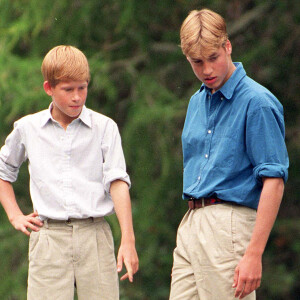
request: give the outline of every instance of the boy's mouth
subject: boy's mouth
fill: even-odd
[[[214,83],[216,81],[216,77],[208,77],[206,78],[205,79],[205,83],[210,84]]]

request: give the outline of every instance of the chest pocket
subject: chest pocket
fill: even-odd
[[[212,163],[214,167],[221,168],[235,168],[239,162],[240,153],[243,147],[238,143],[236,138],[233,136],[224,135],[224,136],[219,135],[219,136],[214,137],[213,142],[212,140],[211,157],[211,163]]]

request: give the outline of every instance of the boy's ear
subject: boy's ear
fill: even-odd
[[[228,54],[231,55],[232,53],[232,46],[230,41],[228,40],[227,39],[225,46],[225,48]]]
[[[43,84],[43,87],[46,93],[50,96],[52,96],[52,89],[50,83],[47,81],[46,80]]]

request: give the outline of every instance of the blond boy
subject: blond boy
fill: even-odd
[[[284,184],[288,175],[288,157],[284,140],[284,123],[282,106],[273,94],[247,76],[241,63],[233,63],[231,58],[232,46],[228,38],[224,19],[219,15],[207,9],[192,11],[182,24],[180,35],[182,50],[198,79],[203,83],[200,89],[192,96],[188,108],[182,136],[184,167],[183,199],[187,200],[189,208],[179,227],[177,237],[177,246],[174,253],[170,299],[187,300],[227,300],[236,298],[255,299],[255,290],[260,286],[262,273],[262,257],[271,229],[276,218],[283,194]]]
[[[0,152],[0,200],[12,225],[30,237],[29,248],[28,299],[73,299],[75,286],[80,300],[96,299],[119,299],[118,280],[117,271],[121,271],[124,262],[128,272],[120,278],[123,280],[127,278],[132,282],[134,273],[138,271],[138,258],[136,253],[129,192],[130,180],[126,170],[119,132],[116,124],[109,118],[85,107],[90,76],[88,61],[81,51],[71,46],[58,46],[49,51],[42,64],[42,72],[45,80],[43,86],[45,91],[52,99],[49,109],[24,117],[16,122],[13,130],[6,140]],[[30,190],[34,212],[25,216],[18,206],[11,183],[16,180],[20,166],[25,160],[29,160]],[[104,217],[116,211],[122,234],[122,238],[116,265],[113,240],[110,228]]]

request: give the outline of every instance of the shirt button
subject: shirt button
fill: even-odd
[[[224,97],[221,97],[221,100],[224,100]]]
[[[201,177],[199,175],[198,179],[200,182]]]
[[[212,131],[210,130],[208,130],[208,134],[211,134]]]
[[[208,154],[205,154],[205,158],[208,158]]]

